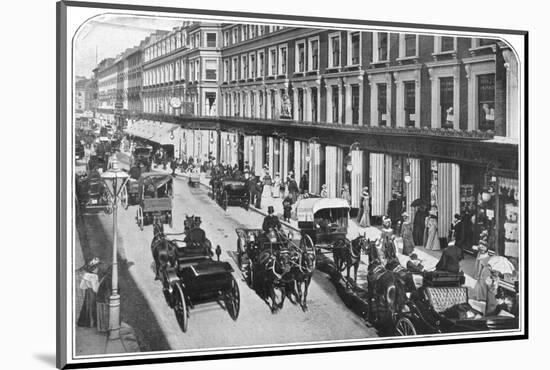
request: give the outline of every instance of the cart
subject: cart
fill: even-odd
[[[173,191],[173,180],[172,176],[164,174],[149,172],[142,173],[138,181],[138,207],[136,217],[137,224],[142,231],[144,226],[151,225],[157,219],[162,223],[172,225]]]

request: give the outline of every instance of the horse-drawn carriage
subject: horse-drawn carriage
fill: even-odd
[[[251,229],[237,228],[236,232],[238,237],[237,242],[237,262],[248,286],[255,290],[269,306],[272,313],[278,312],[283,306],[285,297],[289,297],[292,303],[299,304],[303,311],[307,311],[307,295],[309,286],[316,264],[316,253],[312,245],[304,244],[304,239],[299,243],[293,240],[292,232],[287,235],[277,230],[271,230],[267,233],[260,229]],[[277,302],[276,290],[280,291],[281,301]]]
[[[101,178],[101,174],[95,170],[77,176],[76,181],[76,195],[80,210],[103,209],[109,213],[110,208],[110,204],[111,197],[109,192]]]
[[[189,167],[187,173],[188,171],[188,185],[192,187],[199,187],[200,185],[200,171],[199,167]]]
[[[481,312],[471,306],[468,297],[468,288],[462,285],[465,279],[462,272],[456,274],[446,272],[435,271],[423,273],[423,285],[411,293],[395,317],[395,334],[402,336],[442,333],[514,329],[519,327],[518,318],[511,315],[500,316],[494,315],[486,316]]]
[[[161,223],[154,223],[154,236],[151,246],[156,267],[157,276],[162,282],[164,296],[169,306],[173,309],[180,328],[183,332],[187,332],[190,312],[196,305],[212,302],[216,302],[227,311],[233,320],[237,320],[240,309],[240,295],[237,283],[232,274],[234,270],[228,262],[213,261],[211,245],[205,237],[193,236],[193,230],[188,231],[187,237],[183,240],[169,239],[170,234],[164,234]]]
[[[157,220],[164,224],[172,225],[173,191],[173,180],[172,176],[164,174],[151,172],[146,172],[141,174],[138,181],[138,191],[137,198],[139,206],[137,210],[136,221],[141,231],[144,226],[153,224],[154,221]]]
[[[245,179],[243,178],[226,177],[218,180],[215,187],[213,187],[213,195],[219,205],[220,205],[225,211],[230,204],[237,204],[243,207],[247,210],[249,209],[250,200],[250,196]]]
[[[151,155],[153,148],[148,145],[146,146],[137,146],[133,149],[132,153],[132,157],[133,165],[139,167],[140,163],[144,167],[146,171],[151,171],[152,160],[151,159]]]

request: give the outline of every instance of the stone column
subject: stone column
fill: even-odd
[[[334,123],[332,117],[333,113],[333,109],[332,104],[333,104],[332,99],[332,86],[330,85],[326,85],[326,105],[325,103],[326,109],[326,122],[329,123]]]
[[[371,212],[373,216],[381,216],[386,213],[385,194],[385,189],[384,154],[380,153],[370,153],[370,169],[371,187],[370,191],[371,199]]]
[[[352,150],[351,153],[351,163],[352,167],[351,178],[351,207],[355,208],[359,208],[360,206],[361,195],[363,186],[363,173],[364,169],[363,164],[363,151],[359,150]]]
[[[309,173],[309,192],[315,194],[320,194],[320,167],[321,161],[320,144],[316,143],[310,143],[309,146],[310,150]]]
[[[519,135],[519,122],[520,124],[519,107],[518,72],[518,63],[512,51],[508,49],[504,49],[502,54],[505,61],[504,66],[506,69],[506,129],[505,136],[518,139]]]
[[[268,160],[266,164],[267,164],[269,168],[269,172],[272,177],[273,177],[272,172],[273,172],[274,162],[274,138],[272,137],[268,137],[267,143],[269,156]]]
[[[405,111],[404,86],[402,81],[398,79],[400,75],[396,72],[394,74],[396,89],[396,127],[405,127]]]
[[[302,150],[302,142],[298,140],[294,140],[294,171],[295,179],[298,183],[302,174],[301,169],[302,163],[301,163],[303,155]]]
[[[410,205],[412,202],[420,197],[420,175],[421,177],[420,168],[420,159],[414,158],[409,158],[409,174],[411,178],[411,182],[408,184],[404,184],[405,189],[406,201],[406,210],[410,217],[411,222],[414,218],[413,209]]]
[[[363,78],[361,75],[359,78],[359,125],[362,126],[364,125],[363,119],[364,101],[363,103],[364,98],[363,93],[364,85]]]
[[[325,161],[326,177],[325,184],[327,185],[327,189],[329,197],[338,197],[339,193],[342,188],[343,172],[343,151],[341,148],[334,146],[326,146],[325,151]]]
[[[458,164],[452,163],[440,163],[438,165],[438,186],[437,190],[438,202],[438,233],[440,237],[446,237],[450,229],[450,225],[453,219],[453,215],[456,213],[460,213],[460,168]]]
[[[343,92],[343,87],[341,82],[339,82],[338,85],[338,119],[337,123],[342,124],[343,122],[343,97],[344,99]]]

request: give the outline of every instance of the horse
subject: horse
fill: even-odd
[[[367,293],[369,300],[369,321],[376,323],[385,323],[388,321],[392,321],[398,311],[404,304],[406,296],[404,288],[400,280],[391,270],[387,270],[381,261],[377,246],[378,242],[376,241],[367,240],[367,253],[368,259],[367,278],[368,286]],[[381,318],[378,309],[379,305],[387,309],[390,317]],[[375,306],[377,309],[377,314],[373,321]]]
[[[154,236],[151,245],[151,249],[155,265],[155,280],[160,280],[160,270],[165,270],[168,265],[174,266],[176,261],[176,247],[173,242],[166,238],[164,233],[163,224],[157,220],[153,224],[153,230]]]
[[[185,215],[184,226],[184,233],[187,234],[188,234],[191,229],[195,224],[195,217],[196,216],[192,215],[191,216]]]
[[[270,250],[265,250],[260,252],[253,266],[253,272],[254,276],[253,283],[253,288],[256,292],[269,307],[272,313],[276,314],[283,306],[285,294],[285,285],[282,281],[282,277],[291,269],[287,267],[287,261],[277,256]],[[278,289],[281,293],[281,299],[278,303],[276,291]]]
[[[354,283],[357,283],[357,272],[359,267],[361,256],[361,252],[367,254],[367,245],[366,232],[362,235],[357,235],[359,236],[350,242],[346,239],[343,239],[337,242],[333,249],[333,256],[334,262],[338,271],[343,272],[345,268],[347,270],[346,279],[346,288],[350,288],[350,271],[352,266],[354,269]]]
[[[316,265],[316,254],[315,250],[309,250],[304,247],[301,253],[300,264],[293,266],[292,271],[294,279],[294,292],[298,303],[304,312],[308,312],[307,300],[308,290]]]

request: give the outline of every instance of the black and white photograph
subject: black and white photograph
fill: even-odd
[[[59,90],[58,154],[61,159],[59,186],[64,190],[58,217],[64,222],[58,244],[58,336],[58,367],[79,367],[100,363],[203,359],[379,348],[417,345],[523,339],[527,336],[526,153],[526,31],[397,23],[375,20],[288,16],[112,4],[76,3],[58,2]]]

